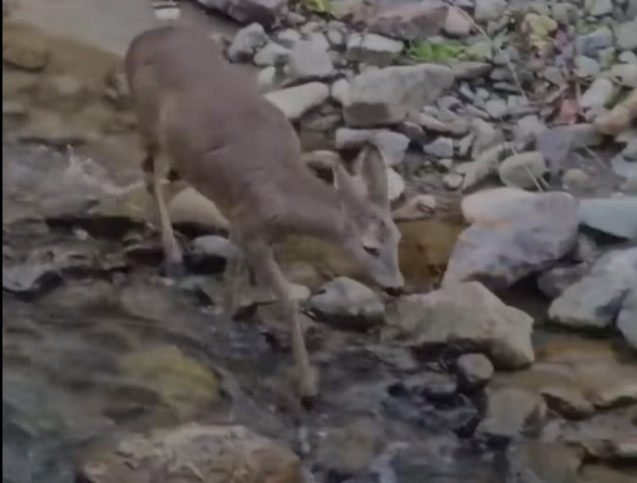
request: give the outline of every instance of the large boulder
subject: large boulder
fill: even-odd
[[[596,261],[588,275],[564,291],[561,296],[554,300],[549,309],[549,317],[555,323],[572,328],[593,330],[608,329],[613,325],[621,311],[630,291],[637,287],[637,247],[623,250],[615,250],[605,254]],[[621,325],[625,328],[629,327],[625,322]]]
[[[371,127],[381,125],[396,124],[407,119],[410,113],[419,111],[422,107],[433,102],[447,89],[454,83],[454,72],[447,66],[426,63],[413,66],[397,66],[368,71],[359,75],[352,81],[350,90],[344,106],[344,117],[347,125],[353,127]]]
[[[528,315],[515,308],[506,305],[479,282],[469,282],[454,285],[426,294],[412,295],[399,299],[394,310],[387,314],[390,326],[387,330],[389,337],[402,342],[420,354],[431,354],[438,349],[452,349],[462,352],[481,352],[487,355],[497,369],[517,369],[525,367],[534,362],[535,358],[531,337],[533,326],[533,319]]]
[[[465,219],[473,224],[462,233],[452,253],[443,281],[443,286],[470,280],[478,280],[493,288],[507,287],[526,276],[543,270],[558,260],[572,249],[577,239],[579,221],[577,200],[567,193],[560,192],[542,193],[529,193],[518,189],[506,188],[497,188],[476,193],[466,197],[461,204]]]

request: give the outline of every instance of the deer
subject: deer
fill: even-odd
[[[399,295],[404,283],[397,256],[401,235],[391,216],[386,169],[382,152],[374,145],[366,145],[349,172],[343,161],[331,164],[334,181],[333,186],[320,179],[302,160],[301,143],[293,126],[282,111],[260,94],[257,79],[225,59],[221,47],[202,31],[173,24],[150,28],[133,38],[125,55],[124,68],[138,127],[138,135],[143,154],[141,162],[145,188],[154,200],[164,256],[164,269],[167,276],[178,277],[184,274],[183,255],[175,236],[162,190],[163,180],[157,158],[162,153],[168,161],[168,184],[179,179],[216,204],[229,222],[228,239],[240,249],[241,255],[228,260],[224,276],[227,280],[221,311],[232,318],[237,307],[237,279],[246,265],[263,284],[267,284],[281,305],[284,320],[290,327],[297,388],[301,403],[310,406],[318,395],[318,374],[310,362],[299,320],[299,305],[290,295],[290,285],[274,257],[273,244],[290,234],[300,234],[325,240],[338,246],[361,266],[365,273],[390,296]]]

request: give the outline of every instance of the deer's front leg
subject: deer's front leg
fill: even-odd
[[[316,371],[310,364],[304,338],[299,319],[298,303],[290,297],[289,284],[274,258],[272,248],[263,242],[244,243],[246,256],[250,266],[256,271],[257,277],[261,277],[264,283],[271,286],[276,296],[283,306],[284,316],[292,331],[292,348],[297,374],[297,380],[300,397],[304,404],[310,404],[318,394],[318,384]]]
[[[241,278],[245,268],[245,264],[244,255],[241,249],[241,241],[237,231],[231,228],[229,235],[229,241],[233,244],[236,249],[233,254],[229,257],[226,267],[226,272],[224,277],[225,281],[225,285],[222,296],[221,307],[221,312],[228,317],[233,318],[238,310],[241,298],[240,294],[241,282]]]

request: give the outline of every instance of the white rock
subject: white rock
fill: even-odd
[[[507,7],[507,0],[476,0],[475,5],[475,11],[474,16],[477,21],[487,21],[499,19],[505,11]]]
[[[269,41],[268,37],[263,27],[257,23],[253,23],[238,31],[228,49],[228,56],[231,61],[246,61],[252,58],[253,55]]]
[[[341,105],[346,104],[350,89],[350,83],[346,79],[342,78],[337,80],[332,84],[331,89],[331,97],[335,100]]]
[[[274,42],[269,42],[255,54],[253,61],[255,65],[263,67],[267,66],[284,64],[288,59],[290,54],[290,50]]]
[[[461,9],[454,8],[450,8],[448,12],[446,20],[443,29],[446,34],[456,37],[464,37],[470,34],[473,25],[471,17]]]
[[[612,97],[614,91],[614,87],[612,81],[606,78],[597,78],[583,94],[580,100],[580,107],[586,110],[602,107],[608,103]]]
[[[366,34],[364,35],[356,33],[351,35],[348,39],[347,44],[347,53],[350,58],[357,61],[375,65],[384,66],[389,64],[402,52],[404,45],[402,41],[395,40],[375,34]]]
[[[493,365],[489,359],[482,354],[465,354],[458,358],[456,365],[462,384],[473,389],[474,388],[481,387],[487,384],[493,375],[494,371]]]
[[[543,156],[540,152],[534,151],[517,154],[507,158],[500,165],[498,169],[499,177],[503,184],[507,186],[528,189],[537,188],[538,183],[541,187],[541,180],[548,169]]]
[[[329,86],[319,82],[313,82],[307,84],[280,90],[265,94],[264,97],[284,112],[289,119],[299,119],[303,114],[325,102],[329,96]]]
[[[612,13],[613,9],[613,5],[612,0],[593,0],[590,2],[589,13],[594,16],[599,17]]]
[[[393,124],[398,123],[406,119],[409,113],[420,111],[424,105],[433,103],[441,94],[454,83],[454,72],[446,66],[431,64],[422,64],[414,66],[405,66],[391,67],[365,72],[357,76],[352,82],[348,101],[344,106],[343,114],[347,125],[354,127],[369,127],[382,124]]]
[[[297,80],[315,77],[325,77],[330,75],[334,70],[331,58],[327,50],[310,41],[301,41],[296,42],[289,57],[288,74],[291,79]]]
[[[319,320],[344,329],[357,330],[365,330],[383,323],[385,312],[385,308],[381,299],[373,290],[354,280],[344,277],[339,277],[326,284],[310,297],[307,303],[307,307]]]
[[[454,148],[453,139],[444,137],[438,137],[435,141],[423,147],[423,151],[427,154],[435,157],[441,159],[452,158],[454,154]]]
[[[277,34],[276,38],[278,43],[291,50],[294,46],[294,44],[302,39],[301,34],[297,31],[293,29],[285,29]]]

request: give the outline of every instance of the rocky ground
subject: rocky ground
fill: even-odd
[[[393,300],[375,291],[356,267],[333,248],[304,238],[288,240],[276,250],[302,301],[308,347],[321,374],[321,398],[311,413],[299,409],[292,386],[288,328],[282,325],[270,295],[245,287],[240,321],[213,316],[226,259],[233,248],[225,238],[226,221],[214,206],[189,189],[169,193],[171,214],[185,250],[189,275],[178,282],[162,277],[160,240],[148,224],[148,200],[141,186],[135,132],[118,56],[70,38],[62,38],[8,16],[3,22],[3,479],[9,483],[249,482],[449,483],[454,482],[629,483],[637,478],[637,78],[637,3],[632,0],[595,0],[578,2],[478,0],[370,5],[356,0],[200,2],[212,15],[219,9],[242,24],[235,35],[214,34],[231,60],[257,75],[265,96],[286,113],[299,131],[307,163],[321,174],[324,162],[337,155],[349,160],[366,140],[374,139],[386,155],[394,214],[404,235],[399,257],[411,294]]]

